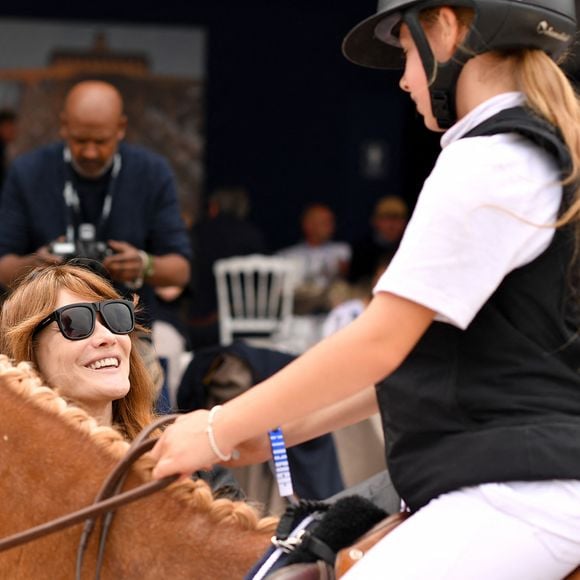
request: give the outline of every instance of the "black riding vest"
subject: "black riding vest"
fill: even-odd
[[[444,323],[434,322],[400,368],[376,387],[386,437],[388,466],[396,489],[413,511],[441,494],[463,487],[489,482],[524,481],[580,478],[580,317],[570,298],[569,270],[573,247],[571,227],[557,230],[549,247],[534,261],[509,273],[465,331]],[[519,106],[502,112],[470,131],[465,137],[511,132],[520,133],[554,154],[564,172],[569,168],[570,157],[562,141],[552,127]],[[569,192],[565,190],[563,209],[569,201]]]

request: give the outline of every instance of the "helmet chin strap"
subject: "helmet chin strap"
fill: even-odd
[[[403,20],[408,27],[419,52],[428,81],[432,112],[441,129],[448,129],[457,121],[456,102],[455,98],[457,81],[465,63],[469,60],[470,56],[463,52],[456,51],[446,63],[437,63],[431,50],[423,28],[420,24],[417,11],[410,9],[403,15]]]

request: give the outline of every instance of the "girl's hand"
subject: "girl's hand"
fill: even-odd
[[[159,479],[169,475],[176,474],[188,475],[200,469],[209,470],[212,465],[219,462],[210,445],[207,430],[209,413],[205,410],[200,410],[179,417],[176,421],[165,430],[151,452],[152,457],[158,461],[157,465],[153,471],[153,479]],[[222,464],[228,467],[237,467],[260,463],[271,459],[271,449],[268,435],[264,434],[248,440],[238,445],[231,460]]]
[[[222,465],[227,467],[239,467],[261,463],[265,462],[272,458],[269,436],[266,433],[244,441],[236,446],[236,452],[230,461]]]
[[[207,430],[209,414],[207,410],[200,410],[180,416],[176,421],[165,430],[151,452],[152,457],[158,462],[153,471],[153,479],[159,479],[174,474],[189,475],[198,470],[210,470],[212,466],[218,460],[210,445]]]

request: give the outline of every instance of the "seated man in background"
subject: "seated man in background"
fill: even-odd
[[[353,243],[351,259],[348,278],[351,283],[370,282],[378,268],[384,268],[394,254],[400,242],[406,227],[409,215],[408,207],[403,199],[395,195],[389,195],[381,198],[376,201],[370,221],[370,227],[364,235]]]
[[[345,276],[348,269],[351,256],[350,246],[346,242],[333,241],[336,226],[334,213],[327,205],[320,203],[313,203],[305,208],[301,219],[302,241],[279,251],[278,255],[288,257],[296,260],[298,272],[298,279],[296,291],[295,308],[295,314],[318,314],[329,310],[327,295],[329,289],[333,282]]]

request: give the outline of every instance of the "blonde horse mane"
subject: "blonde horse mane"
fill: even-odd
[[[98,425],[95,419],[81,408],[65,400],[52,389],[44,384],[30,363],[22,362],[15,365],[4,355],[0,355],[0,379],[6,386],[31,403],[62,418],[66,423],[86,434],[101,448],[116,460],[120,460],[127,452],[130,445],[117,430],[111,427]],[[171,485],[168,490],[176,498],[200,512],[208,514],[211,520],[218,524],[229,523],[239,526],[242,530],[255,530],[261,532],[273,532],[279,519],[272,517],[260,517],[258,509],[246,502],[214,497],[208,484],[200,479],[195,480],[185,479]],[[145,481],[150,480],[154,461],[146,454],[135,463],[135,471],[141,475]]]

